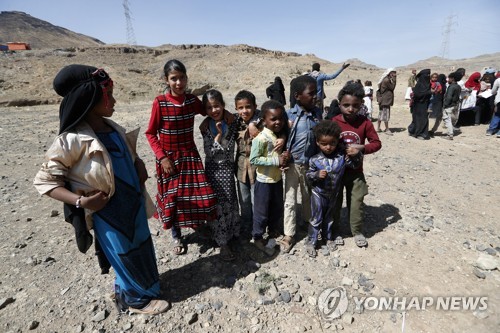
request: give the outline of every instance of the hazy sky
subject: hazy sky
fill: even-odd
[[[356,58],[383,68],[405,65],[434,56],[443,56],[452,59],[468,58],[484,54],[500,52],[500,0],[422,0],[412,1],[402,0],[374,1],[350,0],[346,1],[330,0],[309,1],[303,0],[181,0],[128,0],[137,45],[156,46],[164,44],[246,44],[273,50],[297,52],[303,54],[310,53],[333,62],[342,62],[350,58]],[[0,11],[21,11],[61,27],[96,38],[108,44],[127,42],[127,30],[122,0],[0,0]],[[449,34],[445,34],[448,18],[453,14]],[[448,39],[449,43],[448,52],[443,53],[443,43]]]

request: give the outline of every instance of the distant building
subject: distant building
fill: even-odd
[[[7,42],[7,44],[8,50],[12,51],[25,50],[31,50],[31,48],[29,44],[28,43],[20,42]]]

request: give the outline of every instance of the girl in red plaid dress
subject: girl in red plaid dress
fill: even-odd
[[[185,254],[186,248],[182,242],[180,228],[196,228],[216,218],[216,197],[207,180],[202,162],[193,137],[194,118],[196,114],[207,115],[200,100],[194,95],[185,93],[188,79],[186,68],[180,61],[174,59],[167,62],[164,67],[165,77],[169,88],[168,92],[155,98],[153,103],[150,121],[146,133],[147,138],[156,158],[156,168],[158,192],[156,198],[157,216],[163,224],[164,229],[172,229],[172,235],[174,242],[174,254]]]

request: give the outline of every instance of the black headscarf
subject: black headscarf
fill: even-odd
[[[415,102],[421,101],[422,99],[425,100],[426,98],[430,98],[431,92],[431,87],[430,78],[431,70],[429,69],[424,69],[419,72],[416,77],[417,79],[416,85],[413,89],[414,98]]]
[[[64,67],[56,76],[53,83],[54,90],[61,96],[64,97],[61,103],[59,113],[60,125],[59,134],[66,131],[70,130],[82,120],[86,115],[100,100],[104,96],[108,96],[102,92],[107,88],[112,86],[112,81],[107,73],[103,70],[95,67],[83,65],[74,64]]]

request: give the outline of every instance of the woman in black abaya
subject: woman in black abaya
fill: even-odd
[[[418,139],[425,140],[429,139],[428,126],[429,124],[427,111],[431,94],[430,74],[431,74],[430,69],[424,69],[417,74],[417,82],[413,90],[413,103],[411,108],[412,116],[412,123],[408,126],[408,131],[410,135]]]

